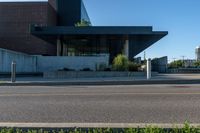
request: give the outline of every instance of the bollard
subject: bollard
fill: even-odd
[[[148,59],[147,62],[147,80],[151,79],[151,59]]]
[[[12,61],[11,66],[11,81],[12,83],[16,82],[16,62],[14,61]]]

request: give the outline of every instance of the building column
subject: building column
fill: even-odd
[[[126,38],[123,50],[123,54],[128,57],[126,58],[129,58],[129,40],[127,39]]]
[[[59,37],[57,40],[57,56],[61,56],[61,41]]]
[[[101,53],[106,54],[104,53],[108,52],[107,45],[107,41],[105,36],[101,36],[100,39],[100,54],[103,54]],[[102,47],[102,48],[101,49],[101,47]]]

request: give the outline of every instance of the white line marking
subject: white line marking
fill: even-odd
[[[164,93],[111,93],[107,92],[109,93],[65,93],[67,94],[59,93],[51,93],[47,94],[49,93],[41,94],[0,94],[0,97],[19,97],[23,96],[24,97],[32,96],[36,97],[45,96],[103,96],[118,95],[200,95],[199,91],[198,93],[188,93],[190,92],[180,93],[177,92],[173,93],[166,93],[168,92]]]
[[[185,125],[183,124],[177,124],[163,123],[165,124],[159,123],[0,123],[0,127],[8,127],[25,128],[71,128],[75,127],[84,128],[139,128],[137,127],[143,128],[149,126],[163,128],[181,128]],[[190,126],[197,127],[199,127],[200,125],[200,124],[197,124],[193,123],[195,124],[190,124]]]

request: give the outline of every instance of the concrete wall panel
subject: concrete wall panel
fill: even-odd
[[[21,53],[11,51],[2,49],[0,49],[0,72],[10,72],[11,70],[11,65],[12,61],[15,61],[17,65],[16,70],[17,68],[17,72],[36,72],[36,57]]]
[[[73,57],[50,56],[48,57],[42,56],[38,56],[37,59],[37,71],[39,72],[56,71],[59,69],[67,68],[69,69],[80,70],[84,68],[89,68],[95,71],[97,63],[98,64],[104,64],[108,65],[109,63],[109,56],[94,56],[77,57],[79,56]]]
[[[58,56],[33,56],[21,53],[3,49],[0,49],[0,72],[10,72],[11,68],[11,65],[12,61],[16,61],[17,67],[17,72],[41,72],[56,71],[59,69],[67,68],[71,69],[78,70],[86,68],[91,68],[89,69],[95,70],[97,64],[104,64],[108,65],[109,63],[109,56],[105,55],[106,56],[96,56],[74,57],[70,57],[64,56],[66,57]]]

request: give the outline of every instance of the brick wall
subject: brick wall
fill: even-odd
[[[37,54],[44,55],[56,55],[56,45],[50,44],[36,37],[32,36],[29,32],[29,26],[30,24],[51,25],[55,25],[56,23],[56,15],[55,10],[52,9],[48,3],[49,2],[0,2],[0,48],[3,48],[35,55]]]

